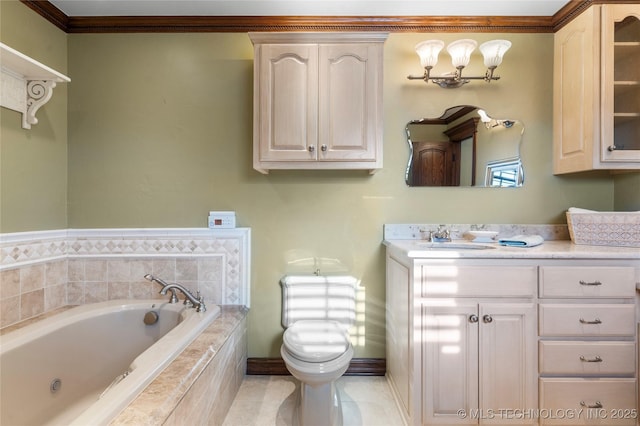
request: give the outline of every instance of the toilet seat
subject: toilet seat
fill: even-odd
[[[330,361],[339,357],[347,351],[350,346],[349,335],[342,325],[338,321],[320,320],[299,320],[284,331],[283,338],[284,347],[290,355],[302,361],[316,363],[320,363]]]

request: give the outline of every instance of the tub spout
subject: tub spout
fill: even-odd
[[[150,274],[146,274],[145,273],[144,278],[151,282],[154,282],[162,286],[162,290],[164,290],[169,284],[163,280],[154,276]],[[172,303],[177,303],[178,299],[176,294],[175,289],[171,288],[171,296],[169,302]],[[162,292],[161,290],[161,295],[166,295],[166,291]]]
[[[173,291],[176,289],[183,293],[186,299],[195,307],[197,312],[206,312],[206,307],[202,296],[199,295],[199,291],[197,297],[192,294],[188,289],[177,283],[173,283],[165,286],[159,293],[166,296],[167,291]]]

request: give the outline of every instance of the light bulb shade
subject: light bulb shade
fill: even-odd
[[[444,42],[440,40],[427,40],[416,44],[415,49],[420,58],[421,64],[423,68],[432,67],[437,64],[439,52],[441,51],[444,46]]]
[[[447,50],[451,57],[453,65],[457,68],[466,66],[469,63],[471,54],[476,47],[477,46],[477,42],[471,39],[462,39],[453,42],[448,45]]]
[[[502,61],[503,57],[505,53],[511,46],[511,42],[507,40],[492,40],[481,44],[479,48],[483,55],[484,59],[484,63],[487,68],[494,68],[500,65]]]

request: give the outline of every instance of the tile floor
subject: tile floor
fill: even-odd
[[[293,406],[298,389],[296,380],[290,376],[263,376],[247,375],[244,380],[222,426],[290,426]],[[342,397],[344,426],[402,426],[403,423],[387,382],[384,377],[343,376],[336,382]]]

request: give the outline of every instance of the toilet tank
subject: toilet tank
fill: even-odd
[[[280,281],[282,288],[282,325],[286,328],[299,320],[333,320],[343,324],[346,330],[355,323],[356,305],[356,288],[359,282],[355,277],[344,275],[286,275]]]

